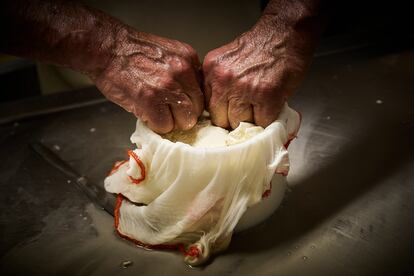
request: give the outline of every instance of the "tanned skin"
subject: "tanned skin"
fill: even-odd
[[[267,6],[258,22],[248,31],[244,33],[228,44],[223,46],[208,53],[204,60],[203,67],[205,79],[204,89],[206,98],[206,104],[211,113],[213,123],[224,128],[230,127],[235,129],[241,121],[253,122],[261,126],[265,127],[276,119],[286,100],[300,84],[311,61],[313,51],[320,31],[319,6],[319,1],[311,0],[271,0]]]
[[[9,0],[0,14],[2,19],[0,51],[57,65],[64,66],[88,75],[106,97],[142,119],[153,130],[160,133],[166,133],[174,129],[188,129],[193,127],[204,108],[204,98],[200,88],[200,63],[194,49],[185,43],[140,32],[101,12],[75,2],[51,1],[23,1]]]
[[[228,44],[209,52],[205,58],[202,70],[205,81],[201,83],[201,65],[194,49],[185,43],[138,31],[114,18],[101,12],[76,2],[41,0],[7,0],[0,11],[0,33],[2,37],[0,44],[0,51],[10,54],[70,68],[86,74],[107,98],[146,122],[150,128],[159,133],[167,133],[174,129],[186,130],[193,127],[204,108],[204,101],[211,114],[213,123],[219,126],[236,128],[241,121],[253,122],[264,127],[276,119],[287,97],[296,89],[303,77],[310,62],[318,31],[316,27],[319,0],[271,0],[260,19],[251,29]],[[204,96],[200,88],[204,88]]]

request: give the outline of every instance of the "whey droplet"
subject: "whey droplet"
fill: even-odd
[[[133,262],[129,260],[126,260],[121,262],[121,266],[124,270],[125,269],[132,265],[133,263]]]
[[[79,177],[77,180],[78,183],[82,185],[86,185],[87,183],[87,179],[86,178],[82,176],[83,177]]]

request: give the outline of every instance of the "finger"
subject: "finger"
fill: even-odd
[[[195,87],[188,87],[184,89],[185,93],[191,101],[193,107],[192,111],[198,119],[198,116],[200,116],[204,109],[204,96],[199,86],[198,85]]]
[[[173,93],[176,93],[173,91],[180,91],[180,93],[186,94],[190,98],[193,105],[194,106],[193,110],[197,117],[203,112],[204,108],[204,97],[201,91],[201,87],[200,82],[197,75],[199,73],[187,62],[178,61],[173,64],[173,68],[175,68],[172,72],[172,82],[175,87],[170,84],[171,87],[168,90]],[[182,100],[181,98],[176,100]]]
[[[266,127],[276,120],[280,112],[283,105],[284,104],[279,102],[276,104],[257,104],[253,106],[253,115],[255,124],[261,126],[265,128]]]
[[[204,97],[203,92],[202,94],[201,89],[199,89],[196,98],[193,97],[192,100],[193,103],[196,108],[195,109],[196,116],[199,117],[203,112],[205,108]]]
[[[287,98],[286,94],[286,90],[287,84],[285,74],[281,74],[280,79],[271,84],[267,83],[262,83],[260,87],[254,93],[255,97],[252,98],[253,106],[253,113],[254,121],[258,126],[266,127],[277,119],[280,112]]]
[[[154,131],[160,134],[164,134],[172,131],[174,127],[174,123],[172,115],[168,105],[160,104],[155,106],[151,106],[145,111],[141,117],[142,120],[147,123],[148,127]]]
[[[251,104],[247,102],[244,102],[239,99],[230,99],[228,107],[228,118],[231,128],[234,129],[238,127],[241,121],[242,122],[253,122],[253,110]]]
[[[191,62],[193,66],[196,70],[200,70],[201,66],[201,63],[198,55],[195,51],[194,49],[194,54],[193,52],[190,56]]]
[[[187,95],[181,94],[180,100],[169,104],[170,109],[174,120],[174,128],[181,130],[187,130],[192,128],[197,122],[198,114],[194,110],[195,106]]]
[[[191,61],[191,63],[196,70],[200,69],[201,65],[198,54],[197,53],[195,49],[191,46],[189,44],[183,43],[183,44],[187,51],[189,57]]]
[[[212,93],[211,85],[210,84],[205,82],[203,85],[204,96],[205,104],[207,107],[208,109],[210,101]]]
[[[190,97],[185,93],[179,91],[183,88],[178,88],[178,91],[164,91],[164,96],[162,96],[163,100],[162,102],[168,105],[172,115],[174,123],[174,129],[186,130],[192,128],[196,124],[198,116],[200,115],[201,111],[198,113],[195,109],[197,108]]]
[[[228,128],[229,126],[228,115],[228,101],[227,96],[225,92],[219,90],[215,90],[215,86],[212,86],[211,97],[209,103],[209,110],[211,118],[213,124],[223,128]]]
[[[194,112],[197,118],[203,112],[204,108],[204,96],[201,90],[200,83],[197,79],[196,72],[192,70],[191,73],[189,71],[188,74],[184,79],[180,79],[179,83],[182,87],[183,94],[187,95],[190,100],[191,100],[193,107],[192,112]]]
[[[213,59],[208,57],[212,55],[210,53],[208,53],[203,62],[202,67],[201,74],[202,72],[202,84],[205,102],[205,106],[209,107],[210,100],[212,95],[212,86],[211,82],[213,70],[211,70],[213,62]]]

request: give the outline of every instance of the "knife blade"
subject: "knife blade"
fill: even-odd
[[[45,145],[39,142],[29,143],[30,148],[36,153],[44,160],[53,167],[57,169],[67,176],[74,180],[75,185],[82,193],[86,195],[88,199],[111,215],[115,214],[114,213],[115,201],[115,196],[106,192],[103,188],[92,183],[84,176],[80,174],[72,167],[64,161],[55,153]]]

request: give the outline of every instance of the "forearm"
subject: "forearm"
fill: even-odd
[[[291,48],[296,48],[297,50],[306,52],[305,54],[310,54],[313,50],[320,35],[323,29],[324,19],[321,13],[321,0],[270,0],[257,24],[253,27],[253,31],[259,32],[263,35],[268,34],[275,37],[279,40],[283,39],[282,43],[284,47]]]
[[[111,57],[119,31],[124,25],[117,20],[101,12],[92,9],[75,2],[51,1],[20,1],[12,0],[5,3],[0,14],[1,18],[0,32],[1,36],[0,51],[14,55],[38,60],[44,62],[64,66],[89,74],[95,74],[104,68]]]
[[[297,31],[319,31],[314,28],[318,25],[320,16],[320,0],[270,0],[262,14],[261,20],[269,24],[269,27],[275,27],[282,31],[293,29]]]

